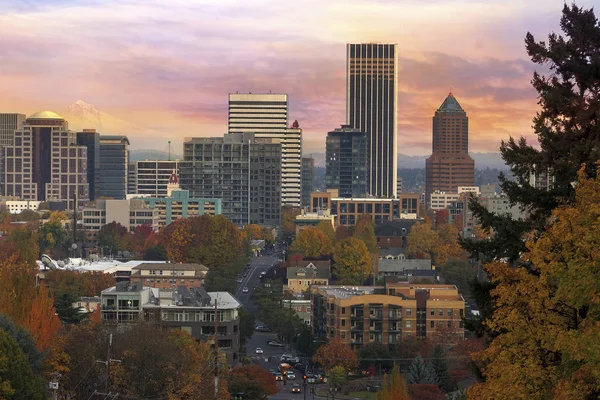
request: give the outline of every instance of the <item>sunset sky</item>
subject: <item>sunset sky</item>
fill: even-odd
[[[423,156],[431,151],[431,118],[451,88],[470,118],[470,151],[497,151],[500,140],[511,135],[532,137],[531,120],[537,110],[536,96],[529,83],[535,66],[527,57],[523,40],[528,29],[541,41],[550,31],[557,31],[563,0],[301,0],[285,1],[247,0],[3,0],[0,18],[0,111],[30,114],[41,109],[61,112],[80,99],[109,115],[140,127],[142,132],[102,132],[129,134],[132,148],[165,148],[166,140],[172,140],[175,150],[180,150],[183,136],[221,136],[227,128],[227,93],[232,92],[284,92],[290,95],[290,120],[297,119],[304,130],[304,153],[323,152],[326,132],[345,122],[345,42],[386,42],[399,44],[399,153]],[[586,8],[597,4],[598,0],[580,0],[577,4]]]

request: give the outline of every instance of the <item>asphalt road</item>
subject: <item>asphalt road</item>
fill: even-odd
[[[294,353],[288,349],[269,346],[266,341],[278,339],[274,333],[257,332],[255,331],[252,337],[248,339],[246,346],[247,353],[253,362],[268,370],[271,369],[277,370],[280,363],[280,357],[284,354],[290,354]],[[242,282],[238,284],[236,295],[237,299],[243,304],[244,308],[258,316],[258,309],[251,297],[252,289],[260,283],[259,275],[262,271],[266,271],[274,265],[277,261],[277,255],[266,255],[261,257],[255,257],[251,259],[249,272]],[[270,396],[269,399],[276,400],[311,400],[314,398],[308,389],[305,398],[302,375],[298,373],[295,381],[288,381],[284,386],[283,382],[277,382],[280,388],[280,392],[274,396]],[[301,387],[301,393],[292,393],[293,383],[298,383]],[[263,348],[264,354],[255,354],[256,348]],[[248,287],[248,293],[243,292],[244,287]],[[261,325],[261,323],[257,318],[256,325]]]

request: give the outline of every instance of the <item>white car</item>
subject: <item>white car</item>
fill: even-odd
[[[256,347],[255,353],[258,354],[262,354],[264,353],[262,348],[258,347],[257,349]]]
[[[291,371],[288,371],[286,375],[286,379],[291,380],[295,380],[296,378],[295,373]]]
[[[242,291],[244,293],[248,293],[249,290],[248,287],[244,287]]]

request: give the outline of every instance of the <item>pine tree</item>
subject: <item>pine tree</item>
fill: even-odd
[[[445,392],[450,392],[454,390],[455,386],[449,374],[448,366],[443,349],[440,345],[436,345],[432,354],[432,358],[430,364],[436,375],[440,389]]]
[[[437,384],[437,377],[435,376],[435,372],[430,365],[426,364],[422,357],[418,354],[413,360],[410,365],[407,377],[407,382],[410,384]]]

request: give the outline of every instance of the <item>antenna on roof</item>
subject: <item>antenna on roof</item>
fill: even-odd
[[[453,96],[452,89],[451,85],[450,87],[449,96]]]

